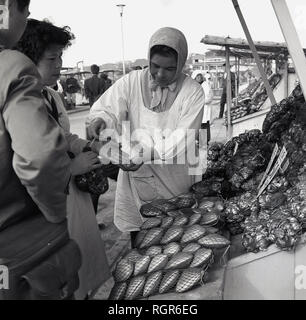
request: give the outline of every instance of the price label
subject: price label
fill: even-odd
[[[278,144],[276,142],[276,144],[273,151],[270,161],[267,168],[261,181],[259,185],[258,184],[258,189],[260,189],[266,178],[271,168],[276,157],[279,150]]]
[[[235,155],[237,153],[239,146],[239,145],[236,141],[235,146],[235,147],[233,155]]]
[[[285,147],[284,146],[273,168],[269,174],[268,173],[267,179],[266,179],[257,196],[257,198],[260,196],[271,182],[279,170],[287,155],[287,151]]]

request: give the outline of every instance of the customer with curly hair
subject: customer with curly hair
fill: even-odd
[[[55,85],[60,76],[60,72],[62,67],[62,55],[64,50],[71,45],[71,42],[74,38],[68,27],[60,28],[55,26],[47,21],[41,21],[29,19],[25,32],[18,44],[17,49],[25,54],[35,63],[42,78],[44,88],[43,92],[48,111],[63,129],[65,131],[70,151],[76,156],[71,162],[71,172],[72,176],[80,175],[91,171],[101,166],[98,162],[97,154],[99,151],[99,143],[92,144],[92,148],[94,152],[82,152],[89,142],[80,138],[76,135],[70,134],[70,128],[69,119],[62,100],[57,92],[49,87]],[[79,290],[75,293],[76,299],[84,299],[88,293],[98,289],[100,285],[110,277],[109,268],[105,252],[104,244],[101,238],[90,196],[88,193],[84,193],[78,190],[72,178],[70,185],[70,193],[67,200],[68,224],[70,235],[78,244],[81,250],[83,263],[79,273],[80,283]]]

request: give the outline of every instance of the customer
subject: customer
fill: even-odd
[[[162,28],[152,36],[149,47],[149,54],[150,68],[134,71],[123,77],[113,84],[92,107],[90,116],[92,121],[89,127],[89,135],[98,139],[101,130],[102,132],[106,128],[116,128],[121,136],[123,121],[130,121],[131,133],[140,128],[145,135],[137,137],[144,150],[143,155],[133,157],[134,165],[121,167],[125,170],[137,170],[135,171],[120,171],[118,179],[115,203],[115,224],[123,232],[129,232],[138,231],[143,222],[139,210],[142,204],[146,203],[158,198],[163,198],[167,199],[189,191],[190,186],[196,182],[196,177],[188,174],[189,164],[167,164],[186,152],[189,146],[185,144],[187,129],[200,129],[203,113],[204,97],[203,90],[199,84],[182,72],[188,53],[187,42],[182,32],[173,28]],[[181,129],[183,133],[175,143],[172,138],[177,133],[176,129]],[[146,162],[154,159],[157,164],[141,164],[139,160]],[[156,150],[152,159],[152,150]],[[147,141],[152,141],[151,147]]]
[[[91,66],[92,77],[88,79],[85,80],[84,89],[85,87],[85,95],[88,100],[89,100],[90,108],[98,98],[104,93],[106,85],[106,83],[103,78],[98,77],[99,71],[100,71],[99,67],[95,64]]]
[[[49,117],[41,94],[42,86],[40,77],[33,62],[20,52],[10,50],[18,41],[22,35],[26,26],[29,13],[29,0],[9,0],[9,29],[0,29],[0,133],[0,231],[25,218],[35,214],[43,214],[49,222],[60,223],[66,219],[66,192],[70,176],[70,161],[67,155],[67,143],[61,129],[57,125],[55,121]],[[4,0],[0,0],[0,4],[4,4]]]
[[[34,61],[42,78],[44,88],[43,92],[48,110],[48,111],[65,131],[67,140],[69,145],[69,151],[73,153],[75,157],[71,162],[70,170],[72,175],[67,203],[68,219],[68,226],[71,238],[75,240],[81,249],[82,257],[82,266],[79,272],[80,286],[75,295],[77,299],[84,299],[88,293],[98,289],[100,285],[110,277],[109,268],[104,246],[97,224],[90,196],[89,194],[79,191],[76,186],[73,177],[79,175],[86,173],[102,166],[97,159],[97,154],[99,151],[99,143],[92,144],[92,148],[97,153],[91,152],[82,153],[83,148],[88,145],[88,141],[81,139],[77,136],[70,133],[70,128],[69,119],[62,100],[59,94],[54,90],[49,87],[56,83],[60,75],[60,71],[62,66],[62,56],[63,50],[70,46],[73,35],[69,32],[67,28],[59,28],[46,21],[40,21],[29,19],[24,35],[18,44],[18,49]]]

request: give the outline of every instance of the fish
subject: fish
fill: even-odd
[[[213,251],[210,249],[205,248],[201,248],[195,252],[193,260],[190,266],[190,268],[206,267],[208,265],[213,262]]]
[[[182,273],[176,285],[175,291],[178,293],[182,293],[188,291],[201,284],[202,276],[203,278],[203,273],[201,269],[194,268],[190,268],[182,272]]]
[[[160,243],[164,245],[169,243],[172,242],[179,241],[183,235],[184,233],[184,229],[181,227],[172,227],[168,229],[162,238],[160,242]]]
[[[163,272],[161,271],[156,271],[147,277],[143,292],[143,297],[145,298],[153,295],[157,293],[158,293],[159,286],[163,277]]]
[[[109,296],[108,300],[122,300],[124,299],[127,287],[127,283],[126,282],[122,282],[120,283],[115,283],[114,287],[113,287]]]
[[[163,236],[163,229],[159,228],[153,228],[155,229],[150,229],[145,236],[139,247],[142,249],[147,248],[154,245],[159,245],[160,243],[160,241]]]
[[[199,225],[193,225],[186,230],[181,240],[181,243],[184,244],[188,244],[188,243],[196,241],[202,237],[206,234],[206,229],[203,227]]]
[[[158,271],[164,269],[168,262],[168,256],[164,254],[158,254],[152,259],[148,268],[148,273],[150,273]]]
[[[215,249],[220,248],[224,248],[230,246],[230,241],[226,238],[218,234],[210,234],[198,240],[198,243],[204,247],[207,248]]]
[[[181,252],[173,256],[166,266],[165,270],[166,269],[167,270],[171,269],[171,270],[187,268],[189,266],[193,259],[193,254],[184,252]]]
[[[134,276],[136,276],[140,275],[144,273],[147,273],[148,267],[151,261],[151,260],[150,256],[145,255],[138,259],[139,260],[135,263],[134,270]]]
[[[178,243],[174,242],[172,242],[168,244],[164,247],[163,252],[165,254],[168,256],[172,256],[180,252],[181,251],[181,247]]]
[[[146,280],[146,278],[143,274],[142,276],[138,276],[131,279],[128,286],[126,291],[125,298],[127,300],[134,300],[142,296],[143,291]]]
[[[133,263],[125,259],[121,259],[117,264],[113,275],[116,282],[122,282],[126,281],[132,276],[134,269]]]
[[[181,271],[179,270],[169,270],[171,271],[167,271],[163,277],[163,278],[159,287],[159,293],[162,294],[167,293],[176,286],[178,280],[181,274]]]

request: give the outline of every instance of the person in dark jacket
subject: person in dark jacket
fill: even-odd
[[[19,40],[25,30],[29,13],[29,0],[9,0],[9,24],[7,29],[0,29],[0,157],[0,231],[32,215],[41,214],[51,223],[60,223],[66,219],[66,192],[70,177],[70,160],[67,154],[68,145],[62,131],[54,120],[49,116],[41,94],[42,86],[41,78],[34,63],[22,53],[10,49],[14,47]],[[4,5],[6,1],[0,0],[0,4]]]
[[[99,72],[100,70],[98,66],[94,64],[94,65],[91,66],[91,71],[93,75],[91,78],[85,80],[85,85],[84,83],[85,90],[85,94],[86,98],[89,100],[90,108],[98,98],[103,94],[105,90],[106,84],[104,79],[98,77]]]
[[[225,107],[225,105],[227,102],[227,75],[225,71],[223,81],[223,89],[220,102],[220,109],[219,118],[223,118],[224,111]],[[232,72],[230,72],[231,80],[231,84],[232,98],[235,98],[235,74]],[[224,69],[226,65],[224,63]]]

